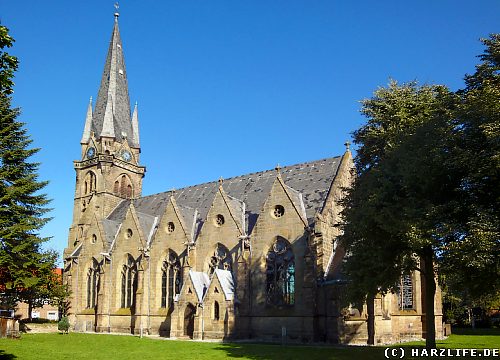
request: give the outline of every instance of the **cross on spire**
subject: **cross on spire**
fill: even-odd
[[[118,11],[119,9],[119,3],[117,2],[115,2],[114,7],[115,7],[115,11],[114,16],[115,16],[115,20],[116,22],[119,16],[120,15]]]

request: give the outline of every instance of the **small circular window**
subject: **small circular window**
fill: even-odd
[[[225,221],[224,217],[222,216],[224,215],[219,214],[217,216],[216,214],[215,221],[215,225],[219,227],[223,225]]]
[[[284,216],[285,210],[283,206],[281,205],[276,205],[274,208],[272,213],[273,217],[278,218],[280,218]]]
[[[169,222],[167,225],[167,231],[168,233],[172,233],[175,229],[175,226],[173,222]]]
[[[92,244],[95,244],[97,241],[97,236],[94,234],[93,233],[91,240]]]
[[[126,238],[131,238],[133,234],[133,231],[131,229],[127,229],[126,234]]]

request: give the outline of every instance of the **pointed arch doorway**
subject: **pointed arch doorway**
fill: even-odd
[[[195,306],[190,303],[188,303],[185,310],[184,317],[184,335],[192,339],[193,338],[194,330],[194,321],[196,309]]]

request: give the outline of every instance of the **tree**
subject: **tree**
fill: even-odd
[[[465,76],[466,88],[457,92],[460,99],[454,122],[454,143],[449,167],[455,168],[461,177],[457,193],[460,199],[450,221],[450,241],[443,253],[443,258],[448,260],[442,263],[443,271],[452,274],[461,274],[453,281],[459,289],[464,290],[470,304],[484,302],[484,298],[495,297],[500,291],[500,132],[500,34],[493,34],[487,39],[481,39],[486,47],[484,53],[478,57],[483,61],[477,66],[475,74]]]
[[[474,327],[473,308],[484,307],[500,294],[500,171],[500,34],[493,34],[487,39],[481,39],[486,47],[484,53],[478,57],[483,61],[476,67],[476,73],[465,76],[466,88],[457,92],[459,100],[454,122],[453,143],[450,153],[450,162],[446,166],[454,168],[460,177],[460,183],[457,189],[457,194],[460,200],[450,213],[449,224],[449,240],[441,255],[440,268],[445,277],[448,292],[454,298],[466,306],[469,317]]]
[[[435,347],[434,297],[436,290],[435,272],[436,252],[442,247],[441,216],[447,209],[454,187],[454,177],[450,177],[449,169],[442,167],[445,158],[448,135],[451,131],[451,111],[456,97],[444,86],[419,86],[416,82],[400,85],[391,80],[387,88],[378,88],[371,99],[363,100],[362,112],[368,119],[367,123],[354,133],[354,142],[360,146],[355,161],[358,176],[345,201],[343,242],[348,254],[345,270],[351,281],[351,296],[358,298],[364,296],[373,297],[377,292],[398,291],[397,286],[402,276],[416,270],[423,274],[425,281],[426,347]]]
[[[453,93],[442,86],[419,86],[415,83],[399,85],[392,81],[388,87],[376,90],[372,98],[363,101],[362,113],[368,118],[367,123],[354,133],[354,142],[360,146],[355,161],[358,177],[345,200],[343,241],[348,254],[345,270],[351,281],[351,299],[370,298],[376,292],[397,291],[398,277],[413,270],[421,271],[425,279],[426,347],[435,347],[433,299],[436,287],[436,269],[446,282],[447,292],[458,299],[457,294],[472,306],[496,298],[500,288],[500,225],[499,207],[500,201],[500,67],[500,35],[495,34],[483,40],[486,49],[474,74],[466,76],[466,88]]]
[[[3,294],[2,298],[12,301],[34,299],[33,295],[41,295],[40,291],[45,291],[54,286],[53,277],[49,274],[55,266],[56,257],[51,253],[42,250],[42,244],[49,239],[39,237],[39,231],[49,219],[43,216],[50,210],[46,206],[49,201],[45,194],[39,194],[48,182],[38,180],[37,172],[39,163],[29,162],[29,158],[40,150],[35,148],[29,149],[31,142],[23,123],[16,120],[20,110],[11,107],[11,95],[13,91],[13,75],[18,65],[17,58],[8,54],[4,49],[12,46],[14,40],[10,37],[6,27],[0,25],[0,273],[0,290]]]

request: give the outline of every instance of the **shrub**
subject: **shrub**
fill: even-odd
[[[69,328],[70,326],[68,318],[65,315],[58,323],[58,330],[63,332],[68,333]]]

